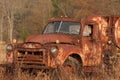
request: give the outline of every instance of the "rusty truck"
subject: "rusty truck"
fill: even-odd
[[[71,71],[71,73],[75,73],[76,72],[78,73],[82,71],[89,72],[93,71],[95,67],[105,66],[112,63],[111,62],[111,61],[115,61],[115,57],[117,52],[119,51],[120,41],[120,17],[118,16],[89,16],[83,19],[76,19],[67,17],[53,18],[49,20],[48,21],[42,34],[34,35],[27,37],[25,41],[22,43],[9,44],[6,49],[7,49],[7,64],[16,67],[16,64],[19,68],[24,69],[51,69],[55,69],[61,66],[67,70]]]

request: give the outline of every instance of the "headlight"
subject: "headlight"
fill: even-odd
[[[56,55],[58,51],[58,47],[52,47],[51,50],[51,55],[54,56]]]
[[[13,46],[10,44],[8,44],[6,48],[7,51],[12,51],[13,50]]]

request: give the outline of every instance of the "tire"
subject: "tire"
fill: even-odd
[[[58,68],[54,69],[51,69],[49,72],[49,74],[50,80],[61,80],[58,72]]]
[[[55,74],[58,77],[55,79],[54,80],[75,80],[75,79],[78,79],[80,77],[80,74],[82,70],[82,64],[78,60],[74,58],[69,56],[68,59],[66,60],[62,66],[58,66],[57,69],[54,69],[54,71],[52,71],[54,73],[53,75]],[[53,80],[53,79],[52,80]]]

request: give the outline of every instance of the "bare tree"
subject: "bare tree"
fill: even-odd
[[[0,41],[3,41],[3,32],[2,34],[3,30],[3,24],[2,26],[3,19],[2,6],[0,5],[0,13],[1,11],[0,16]],[[0,2],[1,5],[3,3]]]
[[[0,41],[3,41],[3,16],[2,14],[0,21]]]
[[[9,41],[12,42],[13,36],[14,25],[15,15],[22,7],[24,4],[26,0],[0,0],[2,8],[1,7],[2,13],[1,17],[2,16],[1,20],[2,18],[1,23],[1,35],[2,33],[2,22],[3,20],[4,22],[3,17],[6,17],[6,20],[8,21],[5,21],[7,25],[8,23],[8,33]],[[2,39],[2,34],[1,36],[1,41]],[[3,14],[4,14],[4,15],[3,16]]]
[[[120,0],[105,0],[107,1],[103,0],[74,0],[74,14],[76,18],[80,17],[78,18],[90,15],[120,15],[120,11],[119,13],[120,9],[120,5],[119,7],[120,1]]]
[[[52,4],[54,8],[53,12],[53,16],[57,17],[60,16],[72,16],[73,10],[73,6],[72,5],[74,1],[75,0],[51,0],[52,2]]]

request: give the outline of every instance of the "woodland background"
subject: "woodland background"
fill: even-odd
[[[0,0],[0,41],[11,42],[12,42],[12,39],[16,39],[23,40],[28,36],[32,34],[37,34],[42,33],[42,29],[43,30],[46,23],[48,19],[52,18],[53,17],[68,16],[70,17],[81,18],[85,17],[89,15],[120,15],[120,0]]]

